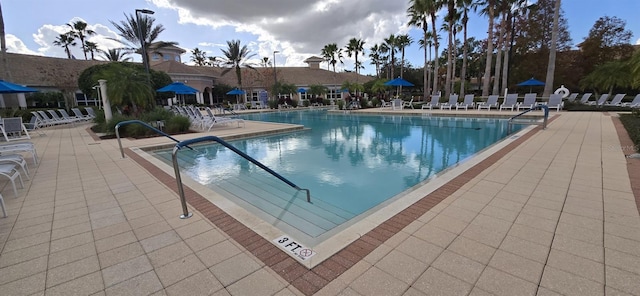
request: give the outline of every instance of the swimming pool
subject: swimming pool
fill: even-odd
[[[215,144],[199,147],[194,152],[186,150],[180,152],[181,171],[189,177],[240,204],[266,221],[287,232],[295,231],[298,236],[318,238],[340,229],[395,198],[399,198],[417,185],[422,184],[440,172],[466,159],[507,136],[507,123],[505,119],[487,118],[467,118],[401,115],[358,115],[316,110],[312,111],[271,112],[244,115],[243,119],[284,123],[301,124],[309,129],[300,132],[237,140],[230,143],[301,187],[310,189],[312,204],[306,203],[305,196],[220,145]],[[171,160],[171,150],[154,151],[155,156],[168,164]]]

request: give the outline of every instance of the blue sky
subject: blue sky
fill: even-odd
[[[197,47],[212,56],[221,56],[220,48],[225,46],[227,40],[239,39],[251,49],[257,60],[264,56],[273,57],[273,51],[278,50],[276,61],[278,66],[304,66],[303,60],[312,55],[320,55],[321,48],[326,44],[335,42],[343,48],[350,38],[357,37],[366,41],[365,48],[369,48],[391,34],[408,33],[416,40],[420,38],[421,31],[406,26],[406,9],[409,1],[372,0],[130,0],[92,1],[68,0],[4,0],[2,4],[8,51],[13,52],[59,57],[66,57],[62,48],[51,45],[54,39],[68,28],[64,25],[80,18],[99,34],[90,39],[103,49],[119,47],[118,43],[105,37],[118,38],[110,21],[120,22],[125,19],[124,14],[133,14],[135,10],[145,8],[155,11],[156,24],[162,24],[166,29],[160,36],[161,40],[178,42],[179,46],[189,51]],[[615,16],[627,21],[627,28],[633,32],[632,43],[640,43],[640,19],[635,16],[640,9],[640,0],[562,0],[562,6],[574,45],[582,41],[596,20],[603,16]],[[469,23],[469,35],[486,38],[487,18],[473,14]],[[422,65],[424,52],[415,44],[406,49],[407,60],[414,65]],[[365,57],[365,74],[375,74],[375,69]],[[343,69],[353,70],[353,59],[345,58]],[[83,57],[79,47],[71,50],[78,59]],[[183,62],[189,62],[191,54],[187,53],[183,56]],[[131,56],[136,60],[141,60],[138,56]],[[445,32],[441,38],[446,39]]]

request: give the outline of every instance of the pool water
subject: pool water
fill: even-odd
[[[316,219],[309,217],[316,214],[322,216],[311,223],[318,229],[301,229],[306,235],[317,236],[361,214],[423,182],[449,167],[463,161],[483,149],[508,136],[506,119],[394,115],[355,115],[315,110],[308,111],[274,112],[242,115],[245,120],[251,120],[297,124],[303,125],[308,129],[298,132],[237,140],[230,143],[299,186],[310,190],[313,204],[306,204],[304,194],[299,194],[259,168],[220,145],[214,144],[200,147],[194,152],[185,149],[179,153],[181,171],[201,184],[228,191],[234,195],[255,195],[270,196],[264,200],[252,202],[253,198],[242,198],[248,203],[274,217],[273,221],[282,220],[284,216],[293,216],[295,221]],[[155,156],[170,164],[171,151],[155,151]],[[515,126],[512,132],[516,132],[520,127]],[[295,210],[303,211],[296,215]],[[290,222],[297,225],[303,222]],[[324,211],[329,214],[317,214]]]

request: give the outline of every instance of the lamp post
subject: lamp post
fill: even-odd
[[[147,9],[136,9],[135,11],[136,15],[136,19],[138,32],[138,38],[140,42],[141,46],[142,62],[146,72],[148,81],[150,85],[151,83],[150,76],[149,63],[147,53],[145,46],[145,40],[142,35],[142,31],[140,19],[140,14],[154,14],[154,11]]]
[[[276,53],[279,53],[279,51],[275,50],[277,51],[273,51],[273,59],[274,77],[274,92],[275,94],[275,89],[277,85],[277,74],[276,57]]]

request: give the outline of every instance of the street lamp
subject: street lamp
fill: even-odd
[[[142,31],[140,19],[140,14],[154,14],[154,11],[147,9],[135,9],[137,25],[138,33],[138,38],[140,42],[141,46],[142,56],[142,62],[146,72],[149,83],[150,85],[150,76],[149,63],[147,53],[145,46],[145,41],[142,35]]]
[[[279,51],[275,50],[277,51],[273,51],[273,59],[274,77],[274,89],[277,85],[277,74],[276,57],[276,53],[279,53]],[[275,93],[275,90],[274,91]]]

